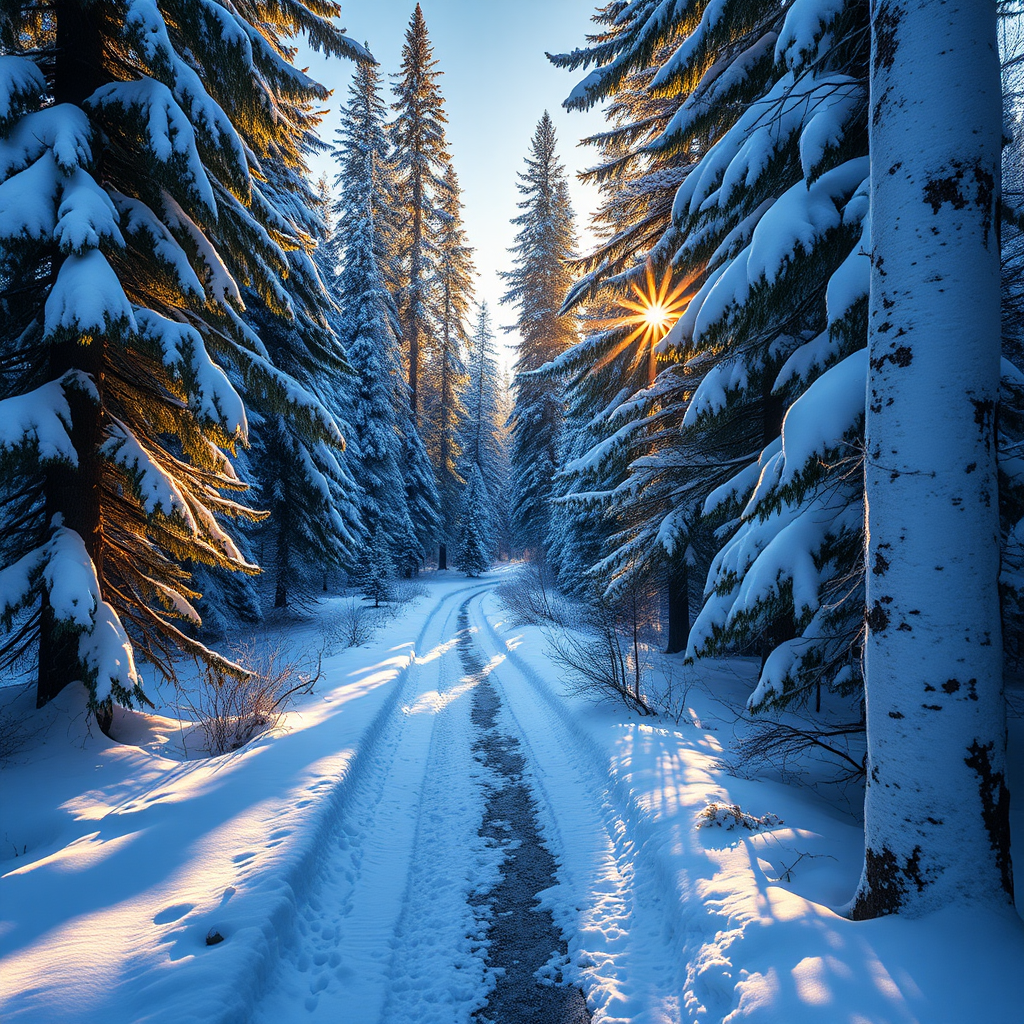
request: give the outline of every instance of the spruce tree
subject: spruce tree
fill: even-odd
[[[439,569],[446,569],[449,538],[456,526],[464,481],[459,471],[461,425],[466,413],[462,398],[468,380],[463,355],[469,341],[466,324],[473,293],[472,251],[467,244],[461,216],[461,194],[456,171],[449,165],[440,194],[440,223],[437,237],[436,276],[437,310],[438,314],[436,346],[430,357],[427,376],[429,384],[424,404],[427,446],[435,471],[440,502]]]
[[[285,278],[298,268],[306,242],[257,163],[301,167],[305,135],[326,92],[283,60],[284,36],[300,33],[325,53],[365,55],[330,23],[334,4],[248,5],[245,15],[213,5],[134,5],[126,13],[109,1],[59,0],[44,17],[34,8],[7,8],[0,23],[3,162],[0,171],[3,303],[0,457],[5,465],[4,583],[0,619],[18,627],[5,646],[8,653],[37,651],[40,705],[75,678],[88,684],[94,709],[108,716],[112,700],[127,704],[143,699],[134,650],[171,672],[170,660],[182,650],[228,672],[239,670],[182,631],[200,623],[186,565],[197,563],[253,572],[222,524],[225,517],[252,515],[232,495],[243,489],[229,455],[248,436],[245,409],[227,374],[246,381],[247,392],[266,394],[313,434],[338,441],[335,421],[297,381],[272,364],[262,343],[243,319],[243,282],[278,315],[296,312]]]
[[[461,520],[458,568],[471,577],[477,577],[490,566],[493,543],[490,535],[491,523],[487,508],[488,497],[480,467],[474,464],[468,476],[467,484],[462,496],[463,502]]]
[[[616,92],[636,69],[657,67],[648,89],[654,97],[676,95],[682,102],[657,138],[647,142],[644,152],[657,162],[676,157],[685,173],[674,198],[672,221],[650,251],[653,260],[668,260],[689,304],[665,342],[666,364],[656,382],[609,420],[616,432],[605,450],[625,452],[632,468],[618,493],[635,497],[605,571],[613,573],[658,546],[675,554],[713,540],[705,603],[689,641],[693,655],[760,646],[766,657],[755,705],[803,696],[825,682],[850,688],[859,677],[856,647],[862,594],[848,576],[862,539],[856,442],[864,409],[855,353],[865,345],[866,259],[859,255],[866,207],[865,4],[852,0],[842,4],[735,4],[734,17],[702,19],[703,4],[660,19],[650,6],[638,5],[619,21],[606,49],[599,45],[560,59],[574,67],[599,59],[602,65],[574,94],[570,103],[585,104]],[[804,398],[791,427],[818,421],[824,429],[781,437],[784,414]]]
[[[347,227],[339,245],[342,271],[337,280],[341,313],[339,330],[355,375],[349,391],[348,415],[358,456],[355,471],[362,493],[361,518],[368,537],[367,554],[356,567],[355,576],[378,600],[407,543],[409,512],[402,466],[402,432],[407,423],[408,391],[403,379],[396,308],[384,282],[380,263],[388,259],[388,239],[380,224],[385,223],[389,176],[387,144],[383,128],[384,105],[379,93],[379,75],[374,65],[359,65],[342,116],[337,152],[339,165],[336,216]]]
[[[465,417],[461,426],[462,474],[467,481],[473,464],[479,467],[485,484],[488,513],[493,523],[500,521],[502,507],[505,503],[508,472],[508,453],[505,402],[506,385],[498,366],[490,312],[486,302],[480,302],[470,343],[468,381],[464,395]]]
[[[513,269],[502,274],[508,286],[501,302],[516,306],[516,322],[510,329],[519,332],[514,384],[515,402],[512,419],[511,486],[512,517],[519,546],[542,556],[546,544],[550,514],[549,503],[558,462],[563,409],[561,390],[557,381],[530,374],[578,342],[575,316],[560,311],[573,280],[568,263],[575,253],[575,229],[564,169],[557,156],[555,131],[550,116],[545,111],[532,138],[525,172],[519,174],[520,213],[512,222],[518,227],[513,253]]]
[[[439,76],[421,7],[418,3],[409,23],[402,51],[402,63],[393,88],[395,117],[390,133],[394,148],[397,206],[401,212],[398,245],[400,292],[398,299],[401,330],[407,349],[408,379],[413,420],[418,424],[422,401],[420,377],[423,356],[434,346],[437,314],[434,284],[436,237],[441,217],[439,193],[443,188],[443,177],[450,163],[443,131],[447,121],[438,81]]]

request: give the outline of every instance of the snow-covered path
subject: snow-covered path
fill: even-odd
[[[324,844],[316,880],[296,923],[295,935],[283,937],[281,965],[257,1017],[268,1024],[292,1020],[451,1020],[464,1019],[478,998],[483,976],[478,911],[468,904],[467,895],[493,874],[497,855],[477,835],[483,812],[479,771],[473,757],[467,683],[461,677],[457,652],[459,608],[467,596],[490,588],[480,586],[449,591],[436,604],[417,638],[414,659],[388,704],[382,724],[364,744],[333,834]]]
[[[0,847],[0,1019],[11,1024],[581,1024],[774,1024],[963,1024],[1016,1024],[1020,1012],[1014,975],[1024,954],[1024,931],[1017,913],[953,907],[919,922],[893,919],[854,923],[836,912],[854,889],[862,855],[862,830],[825,801],[770,778],[737,778],[719,763],[729,739],[719,695],[750,690],[739,663],[712,667],[714,692],[691,692],[692,722],[638,720],[616,705],[591,703],[570,693],[538,627],[514,624],[494,592],[501,570],[474,581],[439,574],[426,580],[427,595],[367,645],[331,654],[320,686],[272,732],[219,759],[186,759],[178,719],[132,713],[119,718],[120,743],[91,731],[72,690],[35,717],[35,744],[0,774],[4,845]],[[762,833],[696,827],[709,800],[786,822]]]
[[[323,846],[317,877],[291,935],[283,937],[281,964],[259,1009],[259,1022],[338,1020],[454,1024],[481,1008],[482,997],[511,966],[487,954],[487,927],[492,915],[512,912],[491,906],[486,894],[498,884],[503,858],[519,851],[482,836],[487,798],[497,783],[478,755],[482,731],[473,714],[475,688],[486,685],[497,697],[499,729],[524,755],[523,777],[532,791],[545,844],[565,866],[568,884],[548,890],[545,903],[569,945],[568,957],[552,948],[543,974],[569,982],[580,980],[573,966],[583,957],[601,983],[588,985],[597,1020],[663,1020],[679,1015],[670,998],[637,989],[636,980],[661,976],[672,991],[671,923],[663,920],[657,877],[635,860],[629,827],[615,807],[599,751],[589,746],[546,683],[511,653],[482,608],[493,583],[447,592],[434,608],[417,641],[415,659],[386,711],[386,719],[360,751],[348,782],[349,790],[332,836]],[[647,903],[646,913],[635,914],[636,903]],[[646,881],[642,890],[635,885],[638,872]]]

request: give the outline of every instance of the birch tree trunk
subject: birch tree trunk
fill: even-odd
[[[999,555],[994,425],[1000,355],[998,201],[1001,131],[1000,82],[994,0],[874,0],[872,13],[871,148],[872,252],[866,470],[868,548],[866,672],[868,748],[865,866],[851,912],[856,919],[896,913],[918,916],[951,902],[1012,900],[997,574]]]

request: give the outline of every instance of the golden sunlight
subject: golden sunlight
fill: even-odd
[[[634,328],[612,348],[597,365],[598,369],[617,357],[636,342],[640,342],[634,356],[634,365],[645,358],[649,367],[649,381],[653,382],[655,370],[655,349],[683,313],[691,296],[686,290],[686,281],[682,282],[673,287],[671,273],[667,271],[660,281],[656,279],[653,266],[648,262],[643,286],[633,281],[630,285],[633,296],[620,299],[619,303],[628,313],[607,323],[608,328],[623,326]]]

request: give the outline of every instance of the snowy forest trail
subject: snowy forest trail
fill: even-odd
[[[678,1018],[678,1010],[649,993],[631,991],[631,976],[669,980],[671,954],[659,914],[635,915],[637,868],[622,816],[614,810],[601,757],[576,734],[547,685],[516,659],[484,611],[491,583],[441,593],[417,640],[414,658],[377,728],[360,751],[331,835],[323,842],[317,873],[290,935],[281,937],[281,959],[256,1016],[259,1022],[348,1020],[362,1024],[451,1024],[473,1020],[503,1024],[581,1024],[591,1018],[578,983],[585,980],[596,1020],[634,1020]],[[629,963],[642,956],[645,970],[630,972]],[[654,878],[644,891],[658,904]],[[566,872],[566,852],[571,849],[574,868]],[[575,965],[589,965],[583,978]]]

